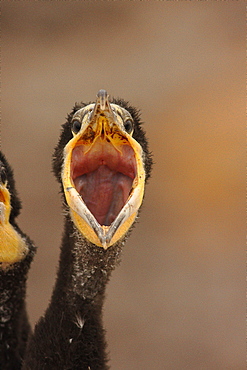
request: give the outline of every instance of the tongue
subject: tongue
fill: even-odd
[[[75,186],[80,195],[90,211],[94,216],[100,225],[110,226],[117,216],[126,202],[132,187],[132,179],[129,177],[119,172],[111,170],[107,165],[101,165],[94,171],[77,177],[74,181]]]

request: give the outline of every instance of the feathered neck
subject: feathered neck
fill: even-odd
[[[106,285],[110,277],[111,273],[120,262],[122,249],[125,239],[117,243],[106,250],[93,244],[86,240],[83,236],[77,229],[73,223],[68,212],[65,213],[65,226],[61,249],[60,259],[57,280],[54,292],[55,299],[57,300],[59,296],[63,296],[68,302],[73,303],[83,300],[93,301],[98,296],[104,295]]]

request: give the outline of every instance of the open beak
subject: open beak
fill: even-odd
[[[122,238],[127,232],[133,223],[136,217],[143,198],[144,191],[145,173],[143,163],[143,152],[141,146],[132,136],[132,132],[126,131],[125,124],[126,120],[133,121],[129,112],[116,104],[111,104],[105,90],[100,90],[97,95],[97,99],[95,103],[87,105],[76,112],[72,120],[72,131],[74,136],[66,145],[64,151],[64,160],[62,174],[63,185],[66,199],[69,206],[72,219],[79,231],[91,242],[106,249]]]

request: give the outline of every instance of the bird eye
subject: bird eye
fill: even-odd
[[[77,120],[74,120],[72,123],[72,131],[76,134],[80,131],[81,127],[81,122]]]
[[[127,119],[124,123],[124,125],[126,132],[130,134],[132,132],[133,132],[134,127],[133,122],[131,119]]]

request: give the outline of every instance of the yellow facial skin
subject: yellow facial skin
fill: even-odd
[[[9,218],[11,209],[10,200],[10,194],[6,186],[8,184],[0,184],[0,268],[6,269],[10,267],[16,262],[20,261],[24,258],[28,251],[28,249],[24,241],[9,222]]]
[[[74,118],[82,121],[80,131],[69,141],[64,150],[64,164],[62,174],[63,185],[66,199],[69,206],[72,219],[78,229],[89,241],[98,246],[106,249],[115,243],[125,235],[133,223],[137,215],[138,210],[142,202],[144,193],[145,174],[142,157],[143,155],[142,149],[138,142],[132,138],[132,133],[128,134],[124,128],[123,119],[131,118],[129,112],[115,104],[110,104],[107,97],[103,103],[98,100],[95,104],[91,104],[81,109],[75,113]],[[107,140],[121,153],[123,146],[127,145],[131,147],[134,154],[136,166],[136,175],[133,181],[132,190],[130,195],[126,203],[116,218],[110,226],[100,225],[85,204],[75,188],[71,176],[71,162],[73,149],[78,145],[84,144],[86,153],[103,134],[103,140]]]

